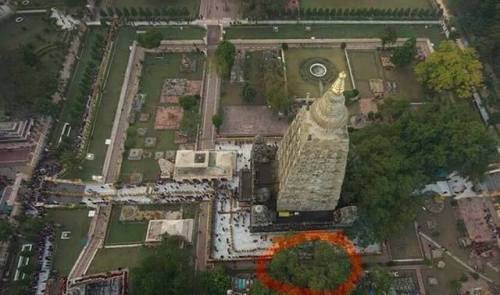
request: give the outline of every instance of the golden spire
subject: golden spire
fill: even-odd
[[[333,93],[334,94],[339,96],[344,94],[343,93],[345,88],[345,80],[347,75],[346,74],[343,70],[342,72],[340,72],[338,77],[334,83],[332,85],[330,89]]]

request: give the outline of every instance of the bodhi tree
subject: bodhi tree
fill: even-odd
[[[351,263],[349,258],[344,250],[338,247],[323,241],[312,241],[279,252],[274,256],[268,266],[269,275],[278,281],[300,287],[309,289],[315,292],[327,291],[332,291],[339,287],[351,275]],[[252,286],[251,295],[271,295],[278,294],[259,283]]]
[[[465,98],[472,97],[472,88],[482,86],[483,80],[482,69],[482,65],[478,58],[474,49],[470,48],[461,49],[452,41],[443,41],[435,52],[429,55],[426,60],[418,64],[415,68],[415,72],[419,81],[423,83],[428,89],[437,93],[445,91],[450,91],[460,98]]]
[[[215,54],[215,60],[217,68],[218,74],[222,77],[228,77],[230,73],[232,67],[234,63],[236,50],[234,45],[228,41],[221,41],[217,47]]]

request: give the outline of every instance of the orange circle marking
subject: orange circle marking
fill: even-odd
[[[296,234],[290,237],[279,239],[257,259],[257,268],[256,272],[259,279],[265,286],[272,290],[287,294],[298,295],[345,295],[350,293],[356,286],[363,274],[361,263],[361,258],[352,242],[341,232],[310,231]],[[317,291],[307,288],[300,287],[277,280],[271,277],[267,269],[267,263],[279,252],[309,241],[324,241],[341,248],[345,250],[350,260],[352,270],[349,278],[334,290]]]

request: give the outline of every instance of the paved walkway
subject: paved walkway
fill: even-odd
[[[111,141],[108,147],[102,172],[104,183],[115,183],[118,179],[123,156],[124,146],[126,135],[126,131],[129,125],[129,118],[134,98],[138,92],[139,84],[139,75],[142,70],[142,62],[144,59],[144,50],[140,47],[138,47],[136,41],[134,41],[130,55],[123,83],[111,134]]]
[[[106,235],[108,223],[111,212],[111,206],[100,206],[97,208],[97,212],[91,222],[88,235],[89,239],[84,247],[81,252],[70,273],[68,277],[69,280],[80,277],[86,274],[87,271],[99,248],[103,247]]]
[[[206,270],[208,255],[209,257],[210,243],[210,238],[211,232],[210,228],[211,222],[210,224],[211,206],[212,202],[202,202],[199,207],[200,208],[198,216],[198,220],[196,244],[196,252],[195,263],[196,269],[202,271]]]

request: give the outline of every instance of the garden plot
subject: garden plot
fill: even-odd
[[[307,98],[305,97],[315,98],[319,97],[325,89],[324,88],[329,86],[333,80],[337,77],[340,71],[348,71],[347,65],[343,51],[339,48],[301,48],[297,49],[293,48],[286,51],[285,57],[286,61],[286,71],[289,96],[297,98]],[[330,78],[325,80],[317,79],[311,79],[311,66],[316,63],[320,63],[326,67],[326,71],[325,75]],[[350,79],[347,79],[346,90],[351,88]]]
[[[425,98],[421,84],[416,79],[413,69],[413,65],[401,68],[400,67],[392,68],[383,68],[381,60],[381,53],[375,50],[347,50],[350,60],[356,87],[360,92],[360,97],[372,97],[377,96],[378,89],[374,86],[378,84],[382,87],[383,97],[393,97],[407,100],[411,102],[420,102]],[[388,55],[388,52],[384,52],[383,55]]]
[[[192,135],[196,133],[198,115],[198,107],[196,106],[189,110],[184,110],[179,103],[180,97],[200,94],[201,88],[201,83],[204,60],[202,56],[194,53],[163,53],[159,54],[146,54],[139,93],[132,109],[131,124],[127,131],[126,149],[122,163],[120,179],[125,182],[131,182],[154,181],[160,173],[159,159],[175,160],[175,152],[179,145],[188,145],[194,142]]]

